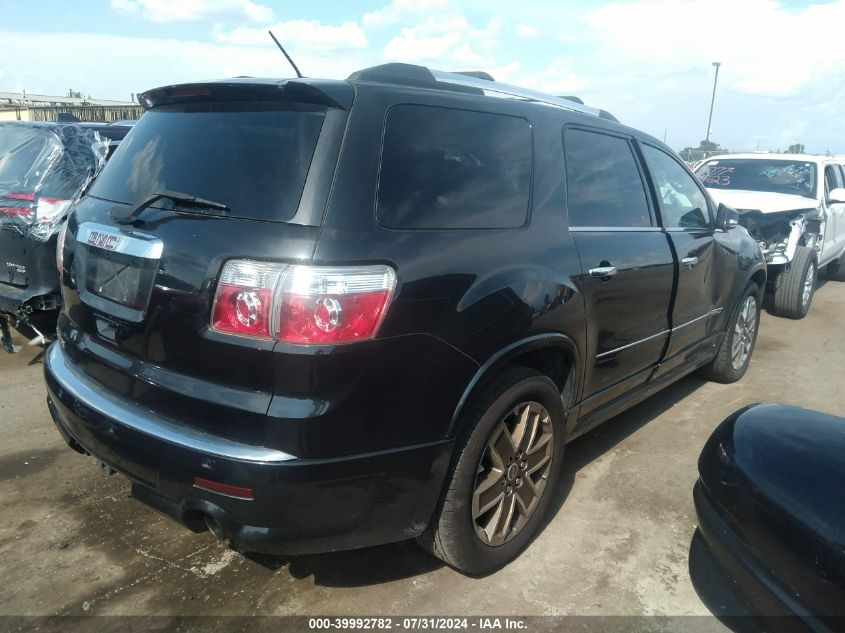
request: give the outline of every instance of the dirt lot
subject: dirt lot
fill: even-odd
[[[48,417],[37,350],[27,347],[17,356],[0,355],[0,614],[476,614],[685,615],[710,613],[701,596],[715,609],[725,603],[707,593],[719,584],[695,555],[689,563],[696,523],[691,494],[699,450],[715,425],[736,408],[756,401],[781,401],[845,415],[841,368],[845,347],[841,326],[845,303],[845,284],[830,282],[819,288],[810,316],[799,323],[763,315],[761,334],[748,376],[737,385],[723,386],[690,377],[570,445],[555,514],[541,535],[515,563],[485,579],[470,579],[444,567],[408,543],[356,551],[290,559],[245,557],[217,543],[209,533],[194,535],[129,498],[127,481],[119,476],[105,477],[96,462],[66,448]]]

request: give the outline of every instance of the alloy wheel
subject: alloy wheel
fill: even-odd
[[[492,432],[478,466],[472,499],[472,516],[477,536],[486,544],[492,546],[503,545],[516,536],[534,514],[546,486],[552,463],[553,449],[553,425],[548,411],[538,402],[523,402],[507,413]]]
[[[743,303],[735,326],[732,344],[731,354],[733,367],[737,370],[742,368],[750,355],[753,344],[757,326],[758,315],[757,314],[757,305],[754,296],[748,296]]]

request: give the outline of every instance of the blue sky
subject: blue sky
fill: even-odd
[[[733,150],[782,149],[798,141],[814,152],[845,153],[845,46],[841,35],[845,19],[845,0],[818,2],[779,2],[775,0],[628,0],[608,3],[577,1],[392,0],[283,2],[265,0],[89,0],[77,2],[0,0],[0,89],[61,94],[72,88],[100,98],[129,99],[130,94],[167,83],[239,75],[290,76],[289,68],[265,33],[269,26],[279,36],[306,75],[340,78],[359,68],[388,61],[420,63],[444,70],[484,69],[504,81],[561,94],[578,94],[589,104],[609,110],[625,122],[663,139],[676,149],[695,144],[705,136],[715,60],[722,61],[711,138]]]

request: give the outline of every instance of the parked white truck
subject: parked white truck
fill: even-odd
[[[755,153],[714,156],[697,165],[695,172],[717,203],[723,203],[740,211],[740,222],[758,242],[764,251],[768,265],[769,290],[773,293],[771,308],[777,315],[800,320],[806,315],[812,302],[818,271],[826,267],[827,278],[845,282],[845,160],[835,157],[790,154]]]

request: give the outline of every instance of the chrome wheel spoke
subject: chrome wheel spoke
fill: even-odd
[[[491,509],[505,494],[505,490],[502,484],[502,475],[501,470],[495,469],[491,469],[477,485],[473,497],[473,504],[472,513],[474,519]]]
[[[504,498],[500,505],[500,507],[495,516],[495,520],[491,522],[493,526],[493,531],[489,538],[492,545],[498,545],[503,543],[510,538],[511,526],[516,508],[516,498],[513,494]]]
[[[530,477],[525,477],[516,489],[515,497],[518,503],[520,513],[525,519],[529,518],[533,511],[535,503],[539,496],[539,493]]]
[[[757,305],[754,297],[750,296],[745,299],[739,313],[731,342],[731,356],[732,364],[735,369],[740,369],[746,362],[751,354],[752,346],[756,332],[757,322]]]
[[[550,448],[551,436],[548,436],[544,442],[527,455],[525,460],[526,464],[526,473],[530,475],[543,466],[551,459],[551,451],[545,449]]]
[[[501,423],[494,434],[495,439],[488,445],[488,449],[494,462],[498,467],[502,468],[515,456],[516,450],[509,431],[504,424]]]
[[[502,545],[514,537],[531,518],[545,489],[548,474],[552,464],[553,442],[553,428],[550,416],[543,406],[535,402],[524,402],[506,414],[491,434],[477,469],[471,504],[471,513],[479,539],[491,546]]]

